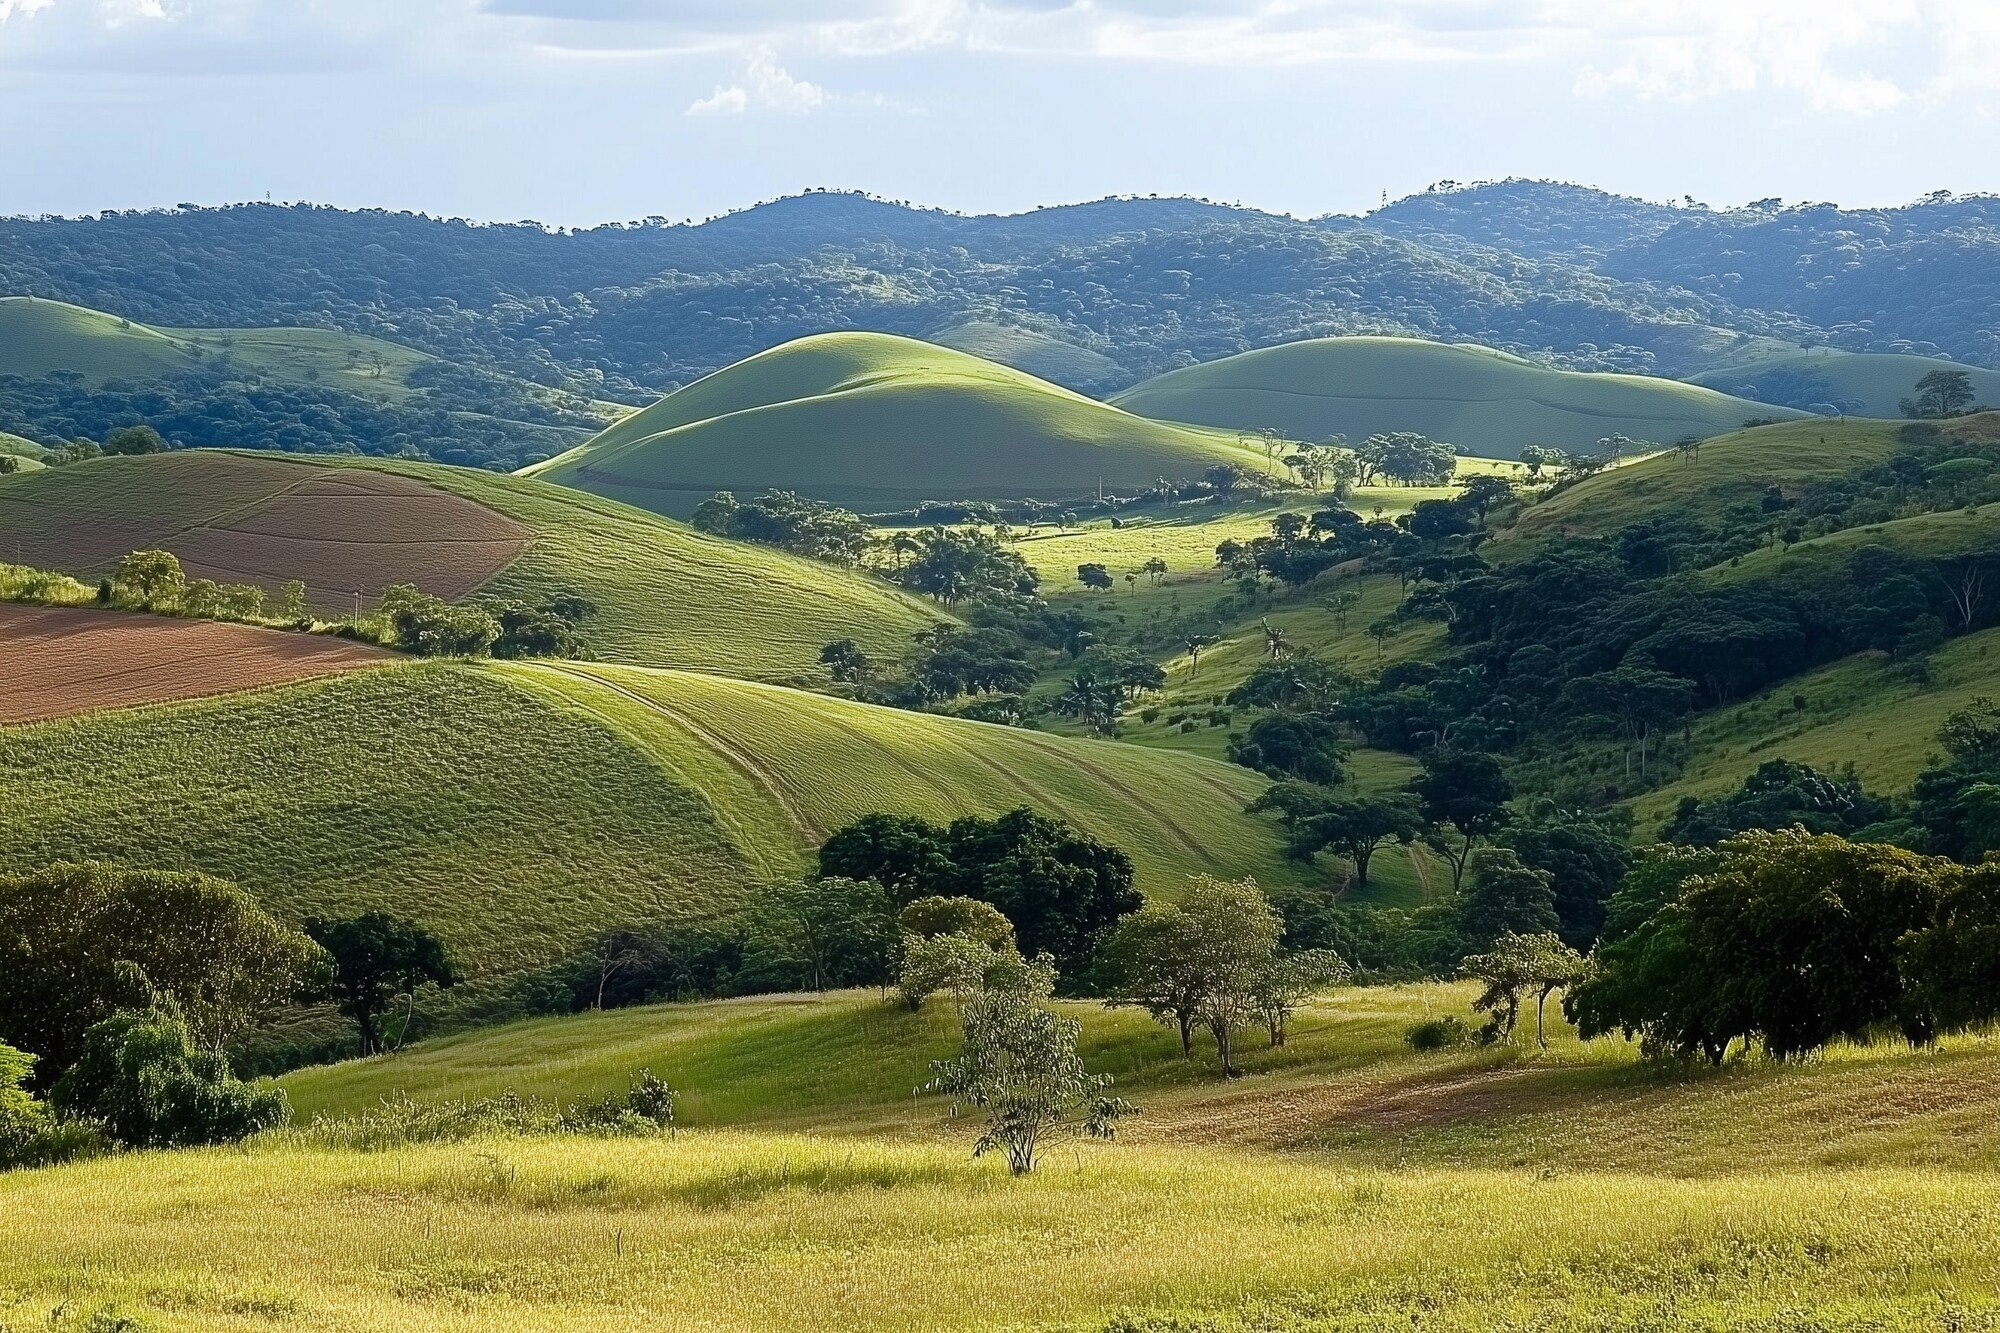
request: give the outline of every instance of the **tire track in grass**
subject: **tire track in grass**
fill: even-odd
[[[1077,755],[1068,753],[1061,745],[1024,733],[1023,742],[1061,760],[1094,777],[1112,791],[1127,800],[1133,808],[1144,811],[1155,819],[1186,851],[1210,865],[1219,864],[1203,845],[1171,816],[1147,801],[1139,791],[1111,772]]]
[[[826,833],[796,805],[785,789],[783,780],[748,753],[692,719],[684,712],[590,671],[564,665],[544,662],[545,669],[596,684],[624,697],[644,709],[665,718],[718,753],[762,791],[778,806],[803,846],[814,846],[825,840]]]

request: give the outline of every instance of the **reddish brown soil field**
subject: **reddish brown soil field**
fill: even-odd
[[[0,724],[40,721],[101,709],[204,697],[382,663],[393,656],[382,650],[341,639],[213,622],[69,608],[48,608],[0,603]]]
[[[509,564],[532,541],[533,531],[470,500],[400,476],[354,468],[327,468],[267,458],[193,451],[109,460],[35,473],[0,489],[0,558],[90,578],[108,574],[121,555],[154,546],[176,553],[190,576],[259,584],[273,591],[287,579],[301,579],[319,606],[342,606],[357,592],[369,602],[390,584],[410,583],[446,599],[464,597]]]

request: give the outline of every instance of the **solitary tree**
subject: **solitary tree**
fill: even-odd
[[[1114,579],[1104,564],[1092,562],[1079,565],[1077,569],[1077,579],[1084,587],[1096,590],[1110,590],[1114,585]]]
[[[334,969],[329,989],[340,1011],[356,1023],[363,1056],[383,1050],[382,1018],[400,998],[406,1006],[399,1036],[407,1034],[413,1016],[417,992],[428,983],[447,989],[463,979],[441,940],[418,923],[380,911],[369,911],[347,919],[307,921],[306,933],[330,954]]]
[[[1113,1077],[1089,1072],[1077,1051],[1081,1023],[1051,1011],[1046,1003],[1054,988],[1056,973],[1046,957],[993,976],[965,1005],[962,1020],[963,1045],[957,1057],[934,1063],[927,1089],[983,1111],[986,1122],[973,1150],[976,1157],[997,1149],[1004,1153],[1012,1175],[1031,1173],[1046,1142],[1065,1135],[1109,1139],[1118,1120],[1134,1111],[1130,1104],[1108,1093]]]
[[[1962,370],[1940,369],[1926,373],[1915,384],[1915,396],[1900,400],[1899,409],[1906,417],[1928,418],[1947,417],[1963,413],[1975,401],[1975,392],[1969,373]]]

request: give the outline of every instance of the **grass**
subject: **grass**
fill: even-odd
[[[600,930],[680,918],[742,903],[763,883],[801,873],[827,831],[878,808],[941,819],[1033,805],[1130,851],[1145,889],[1170,892],[1195,870],[1289,884],[1311,874],[1282,858],[1275,827],[1240,811],[1263,782],[1245,770],[1196,757],[909,714],[720,677],[602,666],[412,664],[195,703],[87,716],[0,731],[0,864],[23,866],[86,857],[205,872],[241,882],[286,916],[391,909],[436,928],[476,971],[488,975],[550,963]]]
[[[1902,423],[1874,420],[1833,420],[1818,418],[1739,431],[1704,442],[1694,458],[1662,454],[1588,478],[1525,511],[1513,529],[1495,544],[1512,546],[1518,540],[1564,535],[1601,536],[1664,511],[1712,519],[1734,506],[1757,503],[1768,485],[1795,486],[1806,482],[1831,479],[1893,456]]]
[[[1770,546],[1748,553],[1739,560],[1713,569],[1712,576],[1726,581],[1746,581],[1793,576],[1844,564],[1855,550],[1876,544],[1908,555],[1931,560],[1947,560],[1992,549],[2000,538],[2000,504],[1987,504],[1973,508],[1942,510],[1846,529],[1786,547]]]
[[[1663,444],[1689,435],[1710,436],[1735,429],[1751,418],[1794,414],[1681,382],[1644,376],[1582,373],[1550,369],[1490,348],[1389,337],[1336,337],[1288,343],[1168,372],[1116,395],[1115,405],[1147,417],[1235,429],[1275,428],[1294,438],[1321,439],[1340,433],[1353,442],[1379,432],[1416,431],[1487,457],[1513,458],[1529,443],[1584,450],[1613,432]]]
[[[443,665],[395,667],[215,700],[70,719],[0,732],[0,797],[10,814],[0,826],[0,863],[17,867],[90,856],[157,868],[196,869],[240,882],[287,916],[383,909],[415,917],[438,929],[476,971],[541,965],[606,925],[680,916],[741,901],[755,875],[700,792],[673,781],[616,733],[482,671]]]
[[[587,646],[598,659],[722,672],[756,679],[825,681],[817,656],[827,642],[850,637],[876,657],[896,658],[908,651],[913,634],[946,616],[931,605],[864,575],[762,546],[716,538],[628,505],[537,480],[426,463],[344,460],[408,475],[477,501],[536,530],[536,542],[481,590],[483,594],[534,601],[564,590],[581,592],[599,608],[583,629]]]
[[[1826,402],[1844,404],[1852,415],[1893,419],[1899,414],[1901,400],[1914,395],[1916,380],[1937,370],[1961,370],[1971,378],[1978,403],[2000,405],[2000,372],[1920,355],[1846,352],[1826,347],[1775,353],[1755,354],[1689,378],[1698,383],[1724,392],[1741,393],[1762,377],[1775,373],[1812,376],[1824,382]]]
[[[138,1154],[0,1177],[0,1299],[11,1322],[176,1329],[407,1328],[1025,1329],[1144,1333],[1424,1330],[1973,1330],[2000,1327],[2000,1260],[1989,1240],[2000,1220],[2000,1052],[1990,1038],[1958,1038],[1933,1055],[1895,1047],[1837,1047],[1811,1063],[1737,1062],[1717,1073],[1644,1066],[1621,1041],[1578,1042],[1557,1023],[1550,1047],[1411,1053],[1401,1033],[1423,1015],[1465,1011],[1469,986],[1432,984],[1343,990],[1298,1015],[1287,1047],[1244,1041],[1245,1078],[1223,1082],[1207,1049],[1183,1063],[1169,1031],[1132,1012],[1076,1003],[1086,1060],[1141,1105],[1116,1144],[1057,1149],[1025,1180],[967,1154],[971,1130],[910,1090],[954,1040],[948,1005],[911,1015],[870,994],[774,997],[530,1020],[285,1078],[303,1116],[360,1113],[398,1090],[422,1100],[522,1092],[568,1100],[621,1089],[642,1065],[681,1088],[681,1130],[671,1138],[508,1137],[370,1151],[322,1147],[280,1134],[238,1149]]]
[[[528,472],[680,517],[718,489],[750,493],[777,486],[862,509],[902,508],[925,499],[1038,496],[1055,500],[1092,494],[1100,485],[1130,490],[1164,477],[1195,477],[1219,461],[1260,466],[1264,460],[1227,433],[1164,424],[1136,417],[1016,370],[950,349],[878,333],[824,334],[787,343],[708,376],[608,428],[581,447]]]
[[[1937,749],[1934,738],[1945,717],[1983,697],[2000,698],[2000,630],[1986,630],[1949,641],[1931,656],[1931,681],[1915,683],[1882,653],[1863,653],[1792,678],[1744,702],[1704,714],[1693,725],[1693,746],[1674,781],[1633,801],[1641,833],[1649,836],[1683,796],[1712,796],[1731,789],[1765,760],[1783,757],[1831,770],[1851,762],[1872,791],[1902,794]]]
[[[2000,1192],[1988,1176],[1863,1171],[1820,1176],[1761,1170],[1718,1182],[1456,1170],[1392,1172],[1210,1148],[1128,1147],[1062,1154],[1031,1179],[1010,1182],[953,1146],[832,1142],[809,1136],[696,1132],[668,1140],[497,1140],[385,1153],[276,1148],[113,1159],[0,1180],[0,1258],[20,1320],[144,1318],[147,1329],[247,1329],[286,1323],[359,1330],[659,1327],[773,1331],[839,1329],[1249,1330],[1916,1329],[1993,1327]]]
[[[871,810],[893,810],[943,821],[967,813],[997,814],[1024,804],[1060,816],[1132,855],[1142,889],[1171,892],[1189,873],[1250,874],[1275,887],[1319,877],[1282,857],[1274,824],[1242,814],[1242,806],[1267,784],[1246,769],[1196,756],[886,709],[825,696],[701,674],[579,664],[570,666],[495,666],[492,670],[547,697],[559,697],[620,727],[681,782],[706,792],[745,855],[780,873],[795,873],[803,856],[833,830]]]
[[[272,473],[314,477],[307,469],[364,468],[405,476],[474,501],[533,530],[533,542],[479,589],[480,594],[537,601],[559,592],[581,592],[599,608],[582,629],[587,648],[600,657],[772,678],[824,680],[817,653],[829,641],[852,636],[871,653],[889,657],[907,650],[910,636],[940,615],[914,599],[865,576],[762,547],[714,538],[626,506],[546,483],[438,464],[340,457],[179,451],[150,457],[101,459],[22,477],[0,478],[0,527],[42,553],[37,562],[95,576],[133,546],[158,543],[174,549],[174,533],[222,520],[286,487]],[[412,536],[449,543],[452,532],[386,532],[387,552],[409,551]],[[322,586],[314,568],[275,571]],[[326,609],[349,612],[344,591]],[[342,559],[353,547],[336,544],[329,549]],[[347,532],[349,544],[373,534]]]

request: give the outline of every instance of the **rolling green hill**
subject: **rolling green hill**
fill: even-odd
[[[1378,432],[1417,431],[1480,456],[1511,458],[1530,443],[1584,450],[1613,432],[1658,443],[1730,431],[1754,417],[1799,414],[1670,380],[1634,375],[1588,374],[1551,369],[1490,348],[1393,337],[1338,337],[1288,343],[1168,372],[1115,396],[1113,404],[1146,417],[1235,429],[1275,428],[1295,438],[1318,439],[1341,433],[1354,442]]]
[[[1799,404],[1822,403],[1843,408],[1847,414],[1892,419],[1900,414],[1899,401],[1913,394],[1917,379],[1936,370],[1963,370],[1971,379],[1979,404],[2000,408],[2000,372],[1932,357],[1878,353],[1852,353],[1824,347],[1749,356],[1690,377],[1691,381],[1723,392],[1763,400]]]
[[[1082,496],[1102,485],[1133,489],[1162,477],[1195,477],[1219,461],[1265,465],[1231,435],[1144,420],[999,364],[913,340],[868,332],[809,337],[764,352],[696,382],[608,428],[579,448],[528,470],[530,474],[682,517],[718,489],[752,493],[776,486],[863,509],[901,508],[925,499]]]
[[[205,701],[87,716],[7,730],[0,744],[0,865],[95,857],[164,868],[194,868],[239,881],[287,914],[388,908],[430,923],[483,974],[543,964],[605,927],[669,920],[741,902],[759,884],[800,873],[825,833],[873,809],[943,818],[1034,806],[1129,850],[1146,891],[1171,891],[1187,873],[1253,874],[1274,885],[1298,878],[1271,827],[1240,812],[1263,781],[1243,769],[1192,756],[907,713],[720,677],[593,664],[408,664]]]
[[[143,381],[202,368],[224,358],[282,381],[301,382],[322,377],[329,385],[367,396],[399,398],[410,392],[406,379],[412,370],[437,358],[377,338],[320,329],[171,330],[154,328],[105,312],[37,298],[0,297],[0,375],[41,376],[56,372],[74,372],[93,385],[113,380]]]
[[[1839,421],[1817,418],[1736,431],[1704,442],[1696,456],[1659,455],[1591,476],[1526,510],[1501,542],[1563,535],[1600,536],[1659,512],[1712,513],[1738,505],[1757,502],[1766,488],[1832,478],[1893,456],[1902,423],[1872,420]]]
[[[847,636],[891,657],[939,613],[866,576],[762,547],[715,538],[618,503],[532,480],[437,464],[344,457],[178,451],[154,456],[102,459],[0,480],[0,525],[28,563],[98,578],[124,552],[147,544],[213,556],[216,576],[276,584],[294,576],[331,593],[320,599],[329,610],[350,611],[349,591],[407,577],[424,585],[423,569],[449,570],[467,532],[437,530],[436,516],[407,495],[399,508],[323,485],[308,499],[303,489],[344,475],[389,473],[471,500],[525,528],[532,540],[479,586],[479,594],[537,601],[559,592],[580,592],[598,607],[582,628],[586,646],[600,658],[713,670],[761,678],[820,677],[819,648]],[[419,545],[429,554],[412,564]]]

